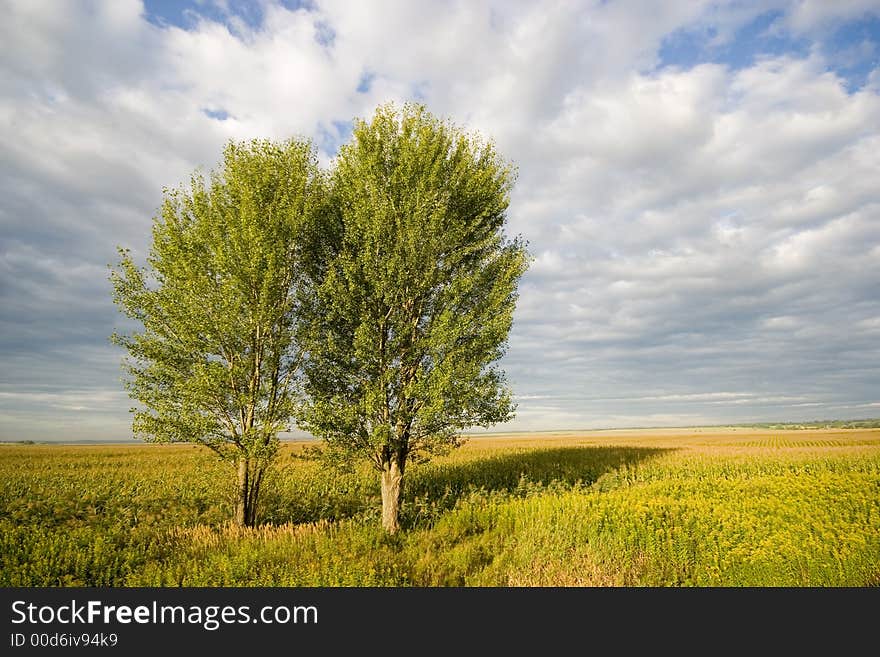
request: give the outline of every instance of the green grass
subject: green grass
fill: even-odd
[[[880,586],[880,431],[770,431],[724,430],[478,439],[439,461],[408,470],[403,533],[389,538],[379,528],[378,477],[366,467],[351,473],[329,472],[296,456],[300,447],[286,445],[263,494],[260,528],[242,529],[230,525],[234,477],[230,466],[217,463],[210,453],[188,446],[0,446],[0,586],[397,586],[584,586]]]

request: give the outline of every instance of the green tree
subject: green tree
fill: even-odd
[[[510,420],[514,409],[503,373],[495,364],[505,350],[515,304],[518,280],[527,267],[527,253],[520,239],[508,240],[503,231],[514,175],[512,167],[500,159],[493,145],[432,116],[422,106],[406,105],[401,111],[391,106],[380,107],[371,122],[355,121],[351,142],[341,148],[331,180],[330,216],[323,232],[324,266],[314,290],[303,340],[309,351],[304,370],[308,400],[298,424],[323,440],[329,456],[368,458],[381,474],[383,528],[397,532],[406,464],[458,446],[460,429]]]
[[[312,146],[307,142],[292,140],[281,143],[256,141],[226,145],[221,170],[212,172],[208,181],[196,172],[188,188],[164,189],[164,201],[152,227],[152,244],[146,267],[137,267],[128,251],[120,248],[121,261],[110,273],[115,301],[127,315],[141,324],[144,330],[126,335],[115,334],[111,338],[129,351],[125,362],[127,391],[143,406],[133,409],[133,433],[150,442],[189,442],[202,444],[236,467],[238,480],[235,520],[242,525],[254,525],[261,483],[278,447],[277,433],[289,426],[297,402],[296,391],[302,353],[295,339],[299,292],[305,280],[310,249],[307,245],[321,204],[324,186]]]

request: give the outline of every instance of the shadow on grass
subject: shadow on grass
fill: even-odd
[[[602,476],[676,450],[669,448],[581,446],[530,450],[517,453],[500,454],[462,463],[436,463],[408,471],[403,512],[406,525],[429,523],[440,512],[453,508],[461,498],[480,492],[522,496],[544,490],[563,490],[578,486],[589,486],[597,482]],[[606,484],[612,488],[617,482],[612,477]]]
[[[603,483],[611,487],[617,485],[616,471],[674,450],[670,449],[634,447],[579,446],[577,447],[535,448],[513,453],[490,454],[462,462],[436,462],[408,468],[406,475],[401,521],[405,527],[430,524],[442,513],[455,507],[459,500],[471,496],[506,495],[520,497],[531,493],[570,489],[575,485],[590,486],[604,475]],[[261,521],[269,524],[302,523],[360,517],[368,522],[378,522],[381,506],[378,474],[371,471],[365,475],[328,475],[304,481],[273,482],[263,490]]]

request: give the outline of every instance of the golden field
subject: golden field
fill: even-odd
[[[367,468],[338,472],[301,457],[305,443],[286,443],[263,493],[260,528],[242,529],[230,525],[234,479],[231,466],[217,462],[208,451],[188,445],[0,445],[0,584],[7,586],[651,586],[872,586],[880,584],[880,429],[784,430],[702,428],[476,435],[451,455],[408,469],[403,533],[389,538],[379,529],[379,477]]]

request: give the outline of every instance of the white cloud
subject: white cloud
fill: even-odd
[[[811,33],[822,32],[835,28],[845,21],[862,18],[866,15],[880,15],[880,8],[874,0],[836,0],[832,2],[821,0],[798,0],[792,4],[786,15],[784,22],[789,28],[799,33]]]

